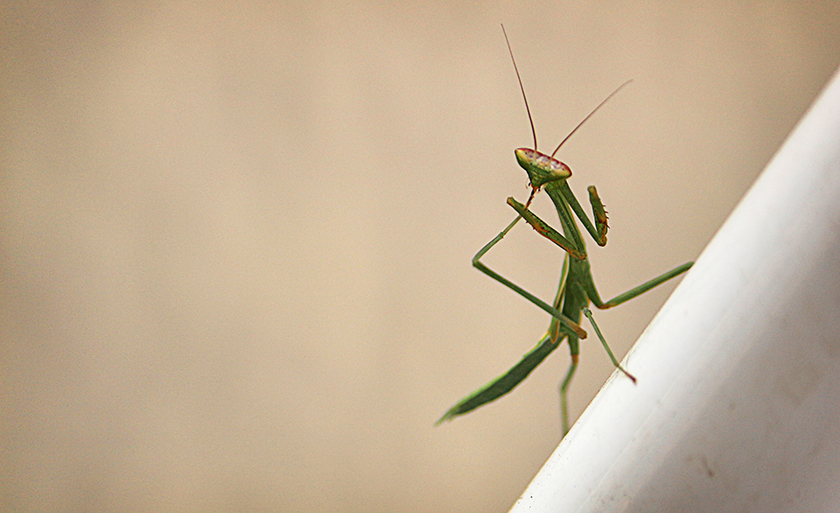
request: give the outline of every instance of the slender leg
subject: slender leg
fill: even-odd
[[[579,360],[578,355],[574,354],[572,356],[572,362],[566,375],[559,388],[560,395],[561,417],[563,436],[567,434],[569,430],[569,420],[567,394],[568,389],[576,370]]]
[[[585,285],[587,294],[595,306],[600,309],[606,309],[616,306],[636,297],[669,280],[680,275],[690,269],[694,262],[688,262],[673,269],[634,288],[614,298],[607,302],[602,301],[595,287],[590,274],[588,282]]]
[[[480,262],[481,257],[504,237],[522,217],[518,215],[504,230],[486,245],[473,257],[472,262],[473,266],[490,277],[501,283],[520,295],[545,311],[560,322],[564,331],[571,335],[574,335],[582,339],[587,338],[587,333],[576,323],[563,314],[556,308],[548,304],[495,272]]]
[[[583,311],[584,315],[588,318],[594,329],[596,334],[606,351],[613,364],[622,372],[636,384],[636,378],[623,368],[618,361],[611,350],[611,349],[603,336],[594,318],[590,309],[584,307]]]

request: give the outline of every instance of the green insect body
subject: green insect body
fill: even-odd
[[[571,357],[571,365],[560,387],[562,427],[564,436],[569,428],[567,392],[579,362],[579,340],[587,337],[587,333],[579,326],[583,315],[587,317],[614,365],[635,383],[636,379],[619,364],[600,331],[588,307],[590,302],[601,310],[616,306],[645,292],[687,271],[694,262],[685,263],[606,302],[602,301],[596,289],[591,273],[583,238],[572,215],[578,218],[586,230],[599,246],[605,246],[607,241],[608,221],[605,208],[594,186],[588,188],[594,223],[589,219],[566,182],[573,172],[567,165],[553,157],[564,142],[605,103],[630,81],[625,82],[596,107],[557,147],[550,156],[537,151],[536,134],[521,79],[508,41],[508,46],[525,103],[534,140],[534,149],[522,148],[515,150],[516,161],[528,174],[531,190],[528,201],[523,205],[511,197],[506,201],[519,215],[498,235],[481,249],[472,260],[473,266],[530,301],[552,316],[548,330],[533,349],[505,373],[465,398],[444,414],[437,424],[473,410],[508,393],[526,378],[563,340],[567,338]],[[524,220],[541,235],[561,247],[565,254],[558,291],[552,303],[548,304],[485,266],[480,259],[517,224],[520,219]],[[537,192],[542,188],[554,204],[562,229],[561,234],[528,209]]]

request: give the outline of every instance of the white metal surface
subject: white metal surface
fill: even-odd
[[[840,506],[840,72],[836,74],[715,237],[624,361],[629,371],[638,376],[638,385],[615,373],[515,505],[511,512],[620,511],[737,511],[741,512],[836,511]],[[697,162],[697,173],[703,175],[703,162]]]

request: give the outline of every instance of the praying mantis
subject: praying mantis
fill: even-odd
[[[594,186],[587,187],[594,221],[589,219],[567,183],[572,171],[566,164],[554,158],[561,146],[602,106],[630,81],[621,85],[588,114],[559,144],[549,156],[538,151],[536,133],[522,82],[507,35],[502,25],[503,32],[521,90],[533,137],[534,148],[516,148],[515,155],[518,164],[529,174],[530,196],[524,205],[509,196],[507,203],[519,214],[504,230],[478,251],[472,260],[472,265],[485,274],[514,291],[552,316],[548,329],[536,346],[515,365],[502,375],[463,399],[444,414],[435,425],[469,412],[510,392],[530,374],[563,340],[567,338],[571,357],[571,364],[559,388],[563,437],[569,430],[567,393],[579,362],[579,341],[588,337],[587,333],[580,325],[582,316],[586,316],[615,367],[635,383],[637,379],[620,365],[601,332],[588,306],[590,302],[599,309],[608,309],[621,304],[687,271],[694,263],[688,262],[671,270],[605,302],[601,300],[594,283],[582,235],[572,215],[576,215],[598,246],[605,246],[607,242],[608,220],[605,208]],[[518,223],[522,218],[538,233],[564,250],[565,254],[557,293],[552,303],[547,303],[495,272],[481,262],[481,258],[494,246]],[[556,208],[563,234],[556,230],[529,210],[532,199],[543,188]]]

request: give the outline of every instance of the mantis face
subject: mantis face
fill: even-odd
[[[572,171],[567,165],[552,157],[533,149],[525,148],[519,148],[515,150],[516,158],[519,164],[528,174],[532,188],[538,189],[547,183],[566,179],[572,175]]]

